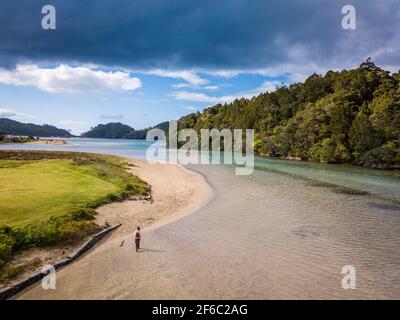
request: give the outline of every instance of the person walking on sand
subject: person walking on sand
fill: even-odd
[[[136,231],[135,232],[135,239],[136,251],[137,253],[140,247],[141,234],[140,227],[138,226]]]

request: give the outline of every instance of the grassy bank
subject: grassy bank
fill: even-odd
[[[8,273],[6,264],[15,253],[31,247],[44,247],[78,242],[86,236],[102,228],[93,222],[95,213],[94,209],[104,204],[125,199],[133,195],[147,195],[150,191],[149,186],[143,181],[126,170],[129,165],[117,157],[80,153],[60,152],[24,151],[0,151],[0,273]]]

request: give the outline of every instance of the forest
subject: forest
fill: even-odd
[[[45,124],[44,125],[40,125],[29,123],[23,123],[10,119],[4,118],[0,118],[0,141],[2,136],[7,134],[12,135],[28,136],[41,137],[72,137],[69,131],[62,129],[60,129],[54,126]]]
[[[178,129],[192,128],[198,131],[204,128],[255,129],[254,149],[257,154],[263,156],[315,161],[325,163],[350,163],[375,168],[400,168],[400,74],[382,70],[369,59],[355,69],[339,71],[329,71],[324,75],[313,74],[302,83],[296,83],[288,86],[282,85],[272,92],[263,93],[251,99],[238,99],[229,104],[219,104],[208,108],[201,112],[193,113],[181,118],[178,123]]]

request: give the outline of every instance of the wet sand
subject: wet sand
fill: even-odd
[[[253,176],[236,177],[232,168],[219,166],[202,166],[193,168],[204,174],[216,194],[215,198],[197,211],[167,224],[146,228],[143,233],[142,252],[135,253],[133,247],[132,227],[103,241],[101,245],[75,263],[57,273],[57,289],[45,291],[39,285],[21,294],[19,299],[356,299],[385,298],[396,299],[400,298],[400,236],[400,217],[396,208],[382,208],[378,200],[366,197],[335,193],[326,188],[311,186],[305,182],[274,173],[258,171]],[[341,272],[344,265],[354,265],[357,271],[356,290],[344,290],[341,286],[343,276]],[[177,183],[171,175],[170,188],[175,189]],[[171,195],[172,203],[185,200]],[[121,248],[121,239],[128,239]]]
[[[133,234],[137,226],[149,230],[174,221],[198,209],[213,197],[213,191],[205,180],[203,176],[180,165],[164,164],[151,164],[142,159],[134,159],[126,158],[124,159],[134,165],[130,168],[131,172],[150,184],[152,192],[152,200],[126,201],[122,203],[114,203],[97,208],[96,222],[100,225],[104,225],[106,221],[110,224],[122,224],[118,231],[113,233],[112,238],[116,238],[128,241],[130,240],[129,236]]]
[[[205,180],[203,176],[180,165],[149,164],[143,159],[125,159],[133,165],[130,171],[149,183],[152,188],[152,200],[126,201],[122,203],[115,203],[103,206],[97,209],[96,222],[101,225],[107,222],[112,225],[122,223],[122,226],[115,231],[87,254],[71,265],[57,272],[57,290],[51,291],[44,291],[39,284],[14,297],[22,299],[83,299],[118,298],[120,293],[114,292],[119,283],[130,283],[133,287],[135,285],[132,281],[143,274],[137,267],[142,263],[140,258],[147,253],[158,252],[158,250],[145,247],[146,240],[142,242],[144,247],[140,253],[135,253],[134,248],[133,234],[137,226],[141,226],[143,232],[144,240],[151,230],[179,219],[199,208],[212,199],[214,194],[212,189]],[[105,284],[107,278],[113,283]],[[118,268],[116,264],[123,268],[117,272]],[[71,276],[74,280],[70,281]]]
[[[26,143],[26,144],[41,145],[65,145],[69,144],[64,140],[56,139],[41,139],[39,140],[31,141]]]

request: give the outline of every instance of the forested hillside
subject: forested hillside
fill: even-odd
[[[129,133],[124,137],[127,139],[132,139],[145,140],[147,135],[147,132],[152,129],[160,129],[166,132],[167,134],[169,127],[169,122],[167,121],[165,122],[163,122],[153,127],[151,127],[144,129],[139,130],[135,130]]]
[[[123,124],[118,122],[118,123],[99,124],[90,130],[82,134],[83,137],[94,138],[118,139],[123,139],[126,135],[135,130],[131,127]]]
[[[400,167],[400,73],[393,74],[378,67],[369,59],[356,69],[338,72],[328,71],[325,76],[314,74],[304,82],[280,87],[274,92],[262,94],[250,100],[241,99],[229,104],[213,106],[203,111],[182,117],[179,121],[179,128],[193,128],[197,130],[204,128],[232,128],[255,128],[255,151],[261,155],[286,158],[290,157],[331,163],[351,163],[372,167],[387,168]]]
[[[26,136],[43,137],[70,137],[71,135],[69,131],[62,129],[60,129],[54,126],[48,125],[38,125],[30,123],[23,123],[13,120],[5,118],[0,118],[0,130],[5,134]]]
[[[136,130],[129,126],[121,123],[116,123],[100,124],[96,126],[89,131],[82,134],[83,137],[94,138],[120,139],[132,139],[145,140],[148,130],[155,128],[158,128],[168,132],[169,122],[163,122],[155,126],[147,128],[146,129]]]

